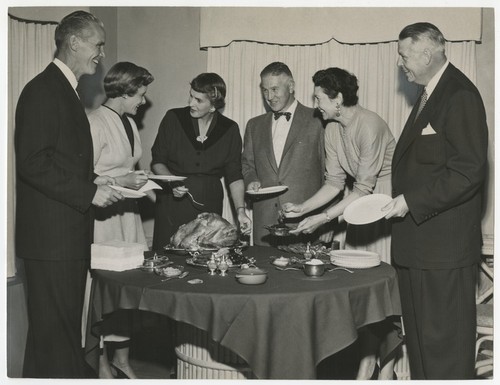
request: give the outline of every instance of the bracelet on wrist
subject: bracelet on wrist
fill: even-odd
[[[333,220],[334,219],[330,217],[328,213],[329,212],[323,212],[323,215],[324,213],[327,220],[327,222],[329,222]]]

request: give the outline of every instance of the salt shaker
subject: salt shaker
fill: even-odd
[[[306,260],[310,260],[313,255],[310,248],[311,245],[310,242],[307,242],[306,247],[306,249],[304,253],[304,257]]]
[[[212,254],[209,261],[207,262],[207,266],[209,270],[209,274],[211,275],[215,275],[215,271],[217,268],[217,264],[216,262],[214,253],[212,253]]]
[[[226,272],[228,269],[229,268],[226,257],[224,254],[221,258],[220,262],[217,266],[220,272],[220,275],[224,277],[225,276],[227,275]]]

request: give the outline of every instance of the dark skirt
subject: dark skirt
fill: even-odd
[[[173,181],[169,184],[165,183],[162,190],[158,190],[155,206],[155,221],[153,239],[153,250],[161,251],[165,245],[169,245],[171,236],[177,231],[180,226],[196,218],[200,213],[205,212],[217,213],[222,216],[223,200],[223,190],[220,178],[214,176],[192,175],[182,182],[175,182],[184,184],[197,202],[203,203],[203,206],[198,205],[193,202],[187,194],[180,198],[174,198],[171,188],[176,186]]]

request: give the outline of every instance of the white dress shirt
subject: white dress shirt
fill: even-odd
[[[282,156],[283,151],[288,134],[293,120],[293,116],[298,103],[296,99],[289,107],[286,111],[279,111],[282,112],[291,112],[291,117],[288,121],[285,116],[280,116],[276,121],[273,115],[272,133],[273,148],[277,164],[279,167]]]

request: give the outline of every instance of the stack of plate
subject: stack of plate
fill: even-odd
[[[371,268],[380,265],[381,260],[379,255],[376,253],[367,251],[359,250],[332,250],[330,253],[330,260],[332,264],[342,267],[358,269]]]

